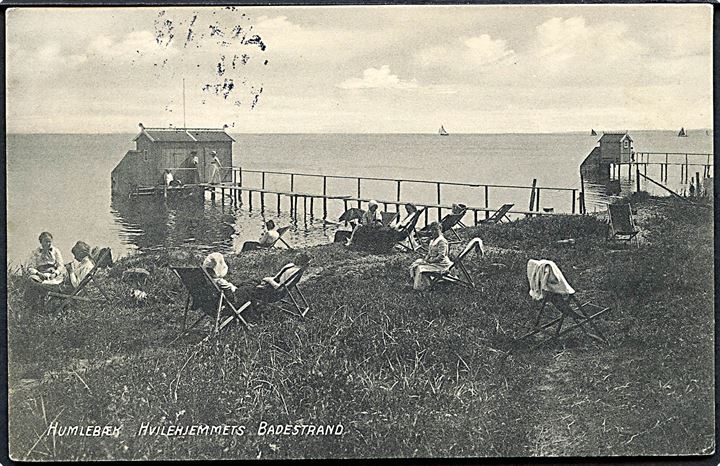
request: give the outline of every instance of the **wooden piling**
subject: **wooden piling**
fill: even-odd
[[[361,196],[361,178],[358,177],[357,180],[357,199],[358,197],[357,206],[359,208],[361,208],[361,201],[359,200]]]
[[[689,171],[688,156],[689,155],[685,154],[685,178],[686,176],[685,182],[687,183],[689,179]]]
[[[253,191],[248,191],[248,207],[251,212],[253,208],[253,195],[252,197]]]
[[[699,172],[696,172],[695,175],[695,180],[696,190],[695,188],[696,196],[698,196],[698,198],[701,194],[700,183],[700,176]]]
[[[489,188],[486,184],[484,187],[484,192],[485,212],[485,220],[489,219]]]
[[[571,210],[572,214],[575,214],[576,212],[576,189],[573,189],[572,192],[572,206]]]
[[[279,193],[277,195],[277,209],[276,207],[277,214],[280,214],[281,210],[281,197]]]
[[[535,203],[535,194],[536,196],[535,190],[537,182],[537,179],[533,178],[532,185],[530,195],[529,206],[528,210],[533,212],[533,208]]]
[[[540,198],[541,190],[539,187],[535,189],[537,189],[536,200],[536,206],[535,210],[536,212],[540,212],[541,208],[540,207]]]
[[[261,208],[261,212],[264,212],[265,208],[264,195],[265,194],[264,191],[260,191]]]
[[[327,218],[327,177],[323,175],[323,220],[326,220]]]
[[[310,198],[310,218],[313,219],[314,217],[314,198],[312,195]]]
[[[438,206],[441,204],[441,185],[440,183],[436,183],[437,197],[437,202]],[[439,222],[441,219],[441,209],[442,208],[438,207],[438,220]]]

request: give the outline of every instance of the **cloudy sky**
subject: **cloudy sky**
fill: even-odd
[[[17,9],[7,12],[7,126],[9,132],[134,132],[139,121],[148,126],[183,126],[183,78],[185,82],[185,125],[195,127],[231,126],[233,132],[432,132],[442,124],[453,133],[586,131],[591,128],[662,129],[712,127],[712,5],[577,5],[573,6],[523,6],[239,8]]]

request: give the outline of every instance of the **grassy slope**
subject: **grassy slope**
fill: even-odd
[[[491,251],[482,261],[471,256],[470,271],[480,285],[476,291],[446,288],[424,294],[412,291],[406,269],[414,257],[403,253],[381,256],[369,255],[330,245],[307,249],[314,262],[307,280],[301,286],[314,307],[305,320],[269,311],[251,332],[235,329],[215,344],[194,345],[203,337],[198,333],[169,345],[177,334],[185,296],[180,284],[167,268],[170,256],[139,256],[120,261],[105,280],[116,299],[112,305],[78,305],[61,315],[43,316],[27,325],[10,319],[10,387],[20,387],[22,379],[40,379],[43,383],[11,392],[11,450],[16,458],[24,457],[55,415],[62,424],[124,424],[121,439],[67,437],[55,442],[41,439],[29,459],[220,458],[362,456],[444,456],[607,455],[711,452],[713,439],[713,241],[711,213],[649,199],[638,204],[645,239],[640,250],[609,249],[604,240],[604,223],[592,217],[536,218],[477,230]],[[605,347],[578,333],[533,351],[519,346],[506,360],[500,351],[513,347],[513,339],[526,331],[534,308],[528,295],[525,268],[527,258],[555,259],[581,298],[613,307],[599,322],[611,338]],[[140,421],[159,423],[246,424],[249,432],[243,437],[133,437]],[[251,284],[293,258],[297,252],[276,250],[229,257],[231,281]],[[277,423],[343,423],[343,437],[263,437],[254,435],[259,420]],[[123,269],[139,265],[151,270],[147,305],[138,307],[124,299],[131,287],[120,279]],[[10,281],[10,305],[15,314],[23,314],[18,281]],[[199,256],[173,257],[172,262],[199,263]],[[555,239],[577,238],[574,246],[556,244]]]

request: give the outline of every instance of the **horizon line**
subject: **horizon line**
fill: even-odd
[[[226,128],[226,132],[233,134],[258,135],[306,135],[310,134],[325,135],[329,134],[346,135],[419,135],[438,136],[437,132],[359,132],[339,131],[321,132],[317,131],[295,132],[251,132],[231,131]],[[448,133],[451,135],[494,135],[517,134],[575,134],[580,133],[590,135],[586,130],[561,130],[557,131],[510,131],[488,132],[456,132]],[[138,131],[90,132],[45,132],[41,131],[33,132],[23,132],[7,131],[6,135],[107,135],[136,134]],[[634,131],[639,132],[647,131],[668,132],[674,132],[679,130],[674,128],[638,129],[617,129],[599,130],[592,128],[600,135],[601,133],[622,132],[630,132]],[[686,132],[697,131],[713,131],[715,128],[705,127],[699,128],[685,128]],[[196,129],[193,127],[171,127],[174,129]]]

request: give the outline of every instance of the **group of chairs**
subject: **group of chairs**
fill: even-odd
[[[203,267],[170,267],[188,292],[183,318],[182,331],[178,338],[187,334],[202,321],[206,318],[214,319],[212,334],[216,335],[234,321],[248,328],[251,326],[241,313],[253,306],[267,305],[298,317],[304,317],[310,309],[310,305],[298,286],[306,268],[300,267],[281,282],[277,288],[271,289],[263,295],[262,299],[246,301],[242,306],[237,307],[229,300]],[[195,322],[188,327],[187,322],[188,311],[192,310],[199,310],[201,314]]]
[[[311,308],[298,285],[306,269],[301,267],[281,282],[277,288],[264,295],[262,301],[248,301],[238,308],[227,298],[203,267],[171,267],[188,292],[183,316],[182,331],[178,338],[187,334],[206,317],[215,320],[212,331],[215,336],[233,322],[251,327],[241,313],[253,306],[268,305],[295,316],[304,317]],[[592,337],[602,341],[608,341],[593,321],[610,309],[587,302],[581,304],[574,293],[566,296],[546,291],[531,331],[518,339],[523,340],[556,329],[536,347],[576,329],[580,329]],[[445,271],[429,273],[431,287],[442,282],[474,289],[475,284],[463,261],[474,250],[477,256],[485,254],[480,239],[472,239],[457,256]],[[639,231],[635,226],[629,204],[615,204],[608,207],[608,228],[607,239],[616,239],[636,242]],[[95,277],[100,268],[112,266],[111,250],[105,247],[95,260],[96,265],[71,294],[49,292],[50,296],[63,300],[63,309],[71,300],[92,301],[93,299],[82,295],[91,282],[109,302],[109,297]],[[420,242],[416,243],[414,238],[424,238],[423,230],[417,230],[417,223],[425,208],[415,212],[400,232],[401,239],[398,244],[408,251],[416,251],[426,247]],[[444,216],[440,222],[443,232],[454,235],[452,244],[459,244],[462,240],[455,228],[467,228],[462,222],[465,210]],[[485,223],[500,223],[514,205],[505,204],[487,219]],[[544,311],[551,303],[561,314],[547,322],[541,323]],[[187,322],[188,313],[191,309],[201,311],[200,317],[188,327]],[[382,212],[383,224],[388,225],[396,218],[397,213]],[[279,241],[290,247],[281,237],[290,227],[278,228],[280,235],[273,245]],[[568,319],[575,320],[573,325],[563,328],[563,324]],[[594,313],[588,315],[585,309],[595,309]],[[586,324],[596,333],[587,333]]]
[[[66,292],[59,291],[47,291],[48,306],[52,306],[53,301],[57,303],[56,309],[60,311],[65,310],[71,303],[76,301],[85,302],[95,302],[100,300],[104,300],[110,303],[110,298],[97,275],[97,273],[100,269],[113,267],[112,250],[106,247],[99,250],[95,256],[91,255],[90,258],[94,266],[80,282],[77,286],[70,291]],[[99,293],[99,297],[95,297],[89,293],[89,285],[92,284]]]

